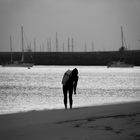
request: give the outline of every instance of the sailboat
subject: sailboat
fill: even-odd
[[[13,61],[12,45],[12,40],[10,35],[10,43],[11,57],[11,61],[8,63],[2,64],[2,66],[7,67],[27,67],[28,68],[33,67],[34,64],[32,63],[25,63],[24,60],[24,45],[23,41],[24,43],[23,38],[23,26],[21,26],[21,30],[22,44],[22,54],[21,61]]]
[[[125,48],[124,45],[124,40],[123,29],[121,25],[121,38],[122,46],[119,50],[119,51],[121,55],[120,59],[117,61],[113,61],[107,64],[108,69],[110,67],[134,67],[134,65],[125,63],[123,60]]]

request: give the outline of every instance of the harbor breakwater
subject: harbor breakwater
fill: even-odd
[[[111,61],[116,61],[120,59],[121,58],[127,63],[132,64],[136,66],[140,66],[140,50],[135,50],[131,51],[125,51],[122,58],[120,53],[117,51],[99,52],[24,52],[25,62],[32,62],[36,65],[95,65],[97,66],[106,65]],[[8,62],[10,62],[11,57],[11,53],[9,52],[0,52],[0,64]],[[12,53],[13,61],[17,61],[21,60],[21,52],[14,52]]]

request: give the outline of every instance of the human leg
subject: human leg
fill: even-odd
[[[70,87],[69,90],[69,99],[70,109],[72,109],[73,101],[72,97],[73,93],[73,87]]]
[[[65,86],[63,86],[63,90],[64,100],[64,104],[66,110],[67,108],[67,87]]]

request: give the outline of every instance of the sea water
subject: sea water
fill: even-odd
[[[3,114],[16,112],[20,112],[32,110],[36,110],[64,108],[63,102],[63,98],[62,85],[61,83],[64,72],[69,69],[77,68],[79,72],[79,79],[77,87],[77,94],[73,96],[73,103],[74,101],[73,107],[78,107],[100,105],[107,104],[128,102],[135,101],[140,101],[140,67],[128,68],[109,68],[105,67],[85,66],[35,66],[30,69],[22,67],[0,67],[0,114]]]

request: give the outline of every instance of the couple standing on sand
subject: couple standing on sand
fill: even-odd
[[[70,109],[72,109],[73,99],[72,100],[73,90],[75,95],[76,94],[76,90],[78,79],[78,71],[75,67],[73,70],[67,70],[64,74],[63,78],[62,79],[63,92],[64,98],[64,105],[66,110],[67,108],[67,94],[69,91],[69,99]]]

